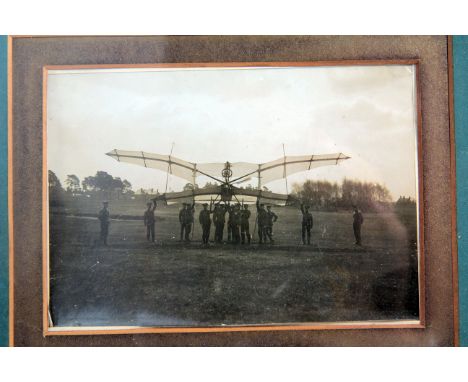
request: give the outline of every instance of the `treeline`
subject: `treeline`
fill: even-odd
[[[293,204],[298,204],[302,203],[310,205],[312,209],[333,211],[340,209],[348,209],[354,205],[364,211],[381,211],[393,209],[394,205],[389,191],[385,186],[378,183],[370,182],[364,182],[356,180],[345,179],[340,183],[334,182],[334,183],[324,180],[315,181],[308,180],[302,184],[297,183],[293,185],[293,190],[291,195]],[[405,202],[410,202],[414,203],[414,200],[405,197]]]
[[[104,171],[99,171],[93,176],[88,176],[81,181],[77,176],[72,174],[67,176],[64,187],[54,172],[49,170],[48,174],[49,192],[49,197],[52,202],[57,202],[68,196],[83,196],[92,197],[94,196],[111,200],[131,197],[135,194],[129,181],[111,175]]]

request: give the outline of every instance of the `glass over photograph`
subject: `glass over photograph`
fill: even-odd
[[[419,223],[418,120],[417,64],[361,63],[346,64],[288,63],[209,65],[195,64],[128,67],[50,67],[45,70],[44,119],[46,158],[45,252],[46,270],[45,304],[49,330],[123,327],[186,328],[258,326],[354,324],[395,323],[417,323],[421,321],[420,293],[421,244]]]

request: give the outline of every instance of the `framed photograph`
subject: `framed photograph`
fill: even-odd
[[[9,38],[9,148],[11,304],[11,338],[15,346],[178,346],[289,345],[304,346],[453,345],[457,339],[456,264],[452,161],[448,43],[446,36],[329,37],[325,36],[136,36]]]
[[[424,327],[424,309],[422,204],[420,173],[421,127],[417,60],[385,61],[273,62],[131,65],[51,66],[44,67],[44,207],[44,322],[46,334],[118,331],[187,331],[314,329],[372,327]]]

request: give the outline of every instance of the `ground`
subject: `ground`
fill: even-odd
[[[418,295],[415,235],[416,219],[415,215],[402,217],[392,212],[364,214],[365,221],[362,229],[363,247],[355,246],[352,225],[352,211],[330,212],[313,211],[314,221],[311,246],[301,245],[301,212],[295,207],[274,207],[279,219],[274,227],[275,245],[260,245],[255,242],[248,246],[226,244],[203,247],[201,243],[201,227],[196,222],[192,242],[188,244],[179,242],[178,206],[160,206],[156,211],[156,243],[147,242],[142,217],[145,205],[131,201],[111,201],[110,213],[117,218],[111,222],[108,248],[99,243],[99,223],[94,216],[100,208],[97,202],[87,201],[51,208],[50,258],[51,266],[51,313],[55,326],[113,326],[128,325],[151,326],[197,326],[404,319],[418,319]],[[255,223],[255,213],[251,213],[251,231]],[[215,231],[212,226],[211,241]],[[201,208],[197,206],[196,216]]]

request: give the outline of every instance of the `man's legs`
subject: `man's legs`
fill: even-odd
[[[274,242],[272,235],[272,226],[267,226],[265,230],[266,235],[268,238],[271,244],[272,243]],[[265,239],[266,241],[266,238]]]
[[[186,241],[190,241],[191,226],[191,224],[186,224],[185,227],[185,239]]]
[[[180,234],[180,241],[183,241],[184,237],[185,228],[185,224],[183,223],[181,223]]]
[[[307,244],[310,245],[311,243],[311,228],[313,228],[309,225],[308,224],[306,228],[307,232]]]
[[[232,224],[228,222],[227,229],[227,238],[228,242],[231,242],[232,240]]]
[[[259,224],[258,229],[259,243],[261,244],[263,243],[264,235],[264,227],[260,225]]]
[[[101,238],[102,242],[106,247],[107,245],[108,228],[107,226],[106,226],[101,226]]]
[[[155,223],[154,223],[150,225],[150,229],[151,239],[152,242],[155,242]]]
[[[360,229],[360,225],[356,224],[353,224],[353,228],[355,239],[355,244],[357,245],[361,245],[361,238]]]

